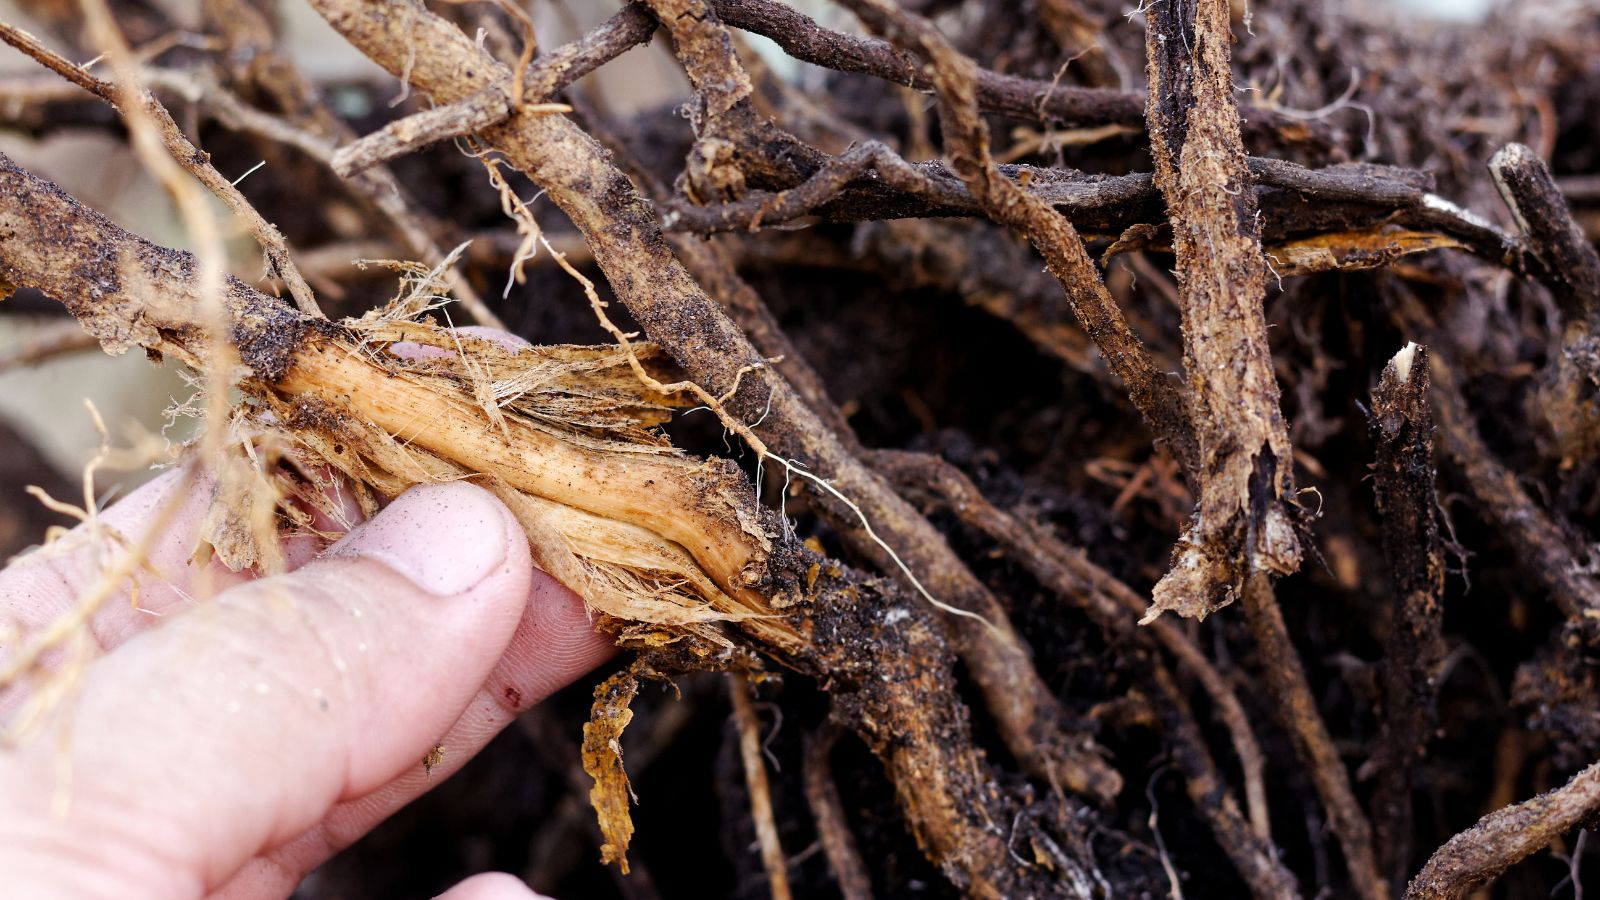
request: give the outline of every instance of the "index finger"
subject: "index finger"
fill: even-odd
[[[215,481],[207,473],[173,469],[152,480],[97,515],[100,522],[122,538],[112,545],[81,525],[54,542],[21,556],[0,572],[0,625],[28,640],[28,635],[73,612],[107,569],[124,559],[130,548],[143,546],[146,558],[129,583],[118,587],[87,620],[91,635],[102,649],[113,648],[163,617],[190,606],[199,590],[214,593],[255,578],[251,570],[232,571],[215,561],[196,564],[194,554],[215,489]],[[283,551],[291,569],[311,559],[323,542],[306,535],[285,539]],[[0,645],[0,666],[16,647]],[[347,515],[360,519],[352,504],[344,504]],[[7,708],[5,699],[0,697],[0,712]]]

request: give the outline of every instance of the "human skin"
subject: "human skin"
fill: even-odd
[[[80,689],[29,739],[0,747],[0,869],[11,897],[286,897],[306,873],[458,769],[521,712],[594,667],[614,651],[609,640],[594,633],[581,599],[532,566],[524,535],[509,511],[484,489],[461,482],[414,488],[330,547],[304,536],[286,543],[291,572],[266,579],[189,562],[211,492],[194,488],[149,547],[150,574],[141,577],[137,608],[126,590],[106,603],[91,624],[93,638],[104,652],[83,673]],[[87,541],[64,551],[30,554],[0,572],[0,622],[18,626],[24,636],[70,609],[100,572]],[[136,544],[184,480],[176,471],[157,479],[104,512],[103,520]],[[470,878],[445,895],[453,900],[487,900],[534,895],[509,875]],[[26,697],[16,690],[0,696],[0,728],[12,718]],[[445,757],[428,773],[420,761],[438,744]],[[0,668],[17,647],[0,642]]]

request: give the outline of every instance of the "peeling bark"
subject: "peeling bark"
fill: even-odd
[[[1174,551],[1172,568],[1155,588],[1147,621],[1167,611],[1199,619],[1236,600],[1253,572],[1284,575],[1297,571],[1301,557],[1296,521],[1292,454],[1269,351],[1263,307],[1267,271],[1260,244],[1253,181],[1246,165],[1229,61],[1232,37],[1229,5],[1223,0],[1162,0],[1146,10],[1149,96],[1147,119],[1156,166],[1156,183],[1167,200],[1182,303],[1187,407],[1199,446],[1198,508]]]

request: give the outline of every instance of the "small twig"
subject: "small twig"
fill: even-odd
[[[1547,165],[1525,145],[1512,143],[1499,150],[1489,162],[1489,169],[1500,193],[1535,252],[1545,264],[1547,282],[1568,315],[1591,321],[1600,315],[1600,254],[1574,219]]]
[[[86,332],[75,319],[47,323],[31,334],[18,346],[0,356],[0,372],[30,366],[62,356],[98,347],[98,339]]]
[[[1411,871],[1413,772],[1423,755],[1436,720],[1436,678],[1446,653],[1441,633],[1443,611],[1444,553],[1439,531],[1433,455],[1433,417],[1430,405],[1430,367],[1427,349],[1410,342],[1386,365],[1374,394],[1369,424],[1375,446],[1374,487],[1394,589],[1390,632],[1385,651],[1385,686],[1379,743],[1368,765],[1379,779],[1372,803],[1378,848],[1393,885],[1397,888]]]
[[[1589,453],[1571,442],[1596,427],[1596,386],[1600,378],[1600,255],[1573,216],[1548,166],[1524,145],[1512,143],[1499,150],[1489,162],[1489,172],[1538,263],[1533,273],[1549,288],[1566,321],[1560,337],[1560,346],[1541,372],[1538,403],[1552,438],[1545,452],[1566,462]]]
[[[1330,825],[1343,850],[1355,889],[1370,898],[1388,897],[1387,887],[1379,872],[1373,855],[1370,824],[1354,796],[1348,773],[1317,708],[1310,686],[1266,574],[1258,572],[1247,579],[1241,603],[1256,641],[1265,675],[1261,680],[1268,686],[1282,725],[1289,734],[1326,811]]]
[[[844,900],[873,900],[872,886],[867,868],[848,823],[842,801],[830,770],[829,758],[842,729],[830,720],[822,724],[817,731],[805,736],[802,765],[804,792],[814,820],[819,838]]]
[[[349,178],[366,170],[435,143],[474,134],[507,118],[513,109],[510,99],[497,88],[475,93],[457,102],[440,105],[391,122],[380,129],[342,147],[331,157],[331,167],[340,177]]]
[[[735,723],[739,733],[739,743],[752,815],[772,900],[788,900],[792,897],[787,872],[787,863],[778,834],[762,750],[761,723],[753,707],[748,679],[742,673],[730,673],[727,678]]]
[[[644,4],[635,2],[627,4],[603,23],[579,39],[545,53],[528,66],[523,77],[524,101],[541,102],[548,100],[581,78],[636,46],[647,43],[658,27],[655,19]]]
[[[369,169],[432,144],[474,134],[506,119],[515,107],[512,100],[496,89],[480,92],[458,102],[442,105],[392,122],[381,129],[339,149],[332,157],[331,166],[340,177],[350,178]],[[571,112],[571,107],[559,102],[526,105],[520,110],[525,114]]]
[[[629,4],[589,34],[534,61],[531,52],[538,47],[525,14],[508,3],[503,6],[523,23],[528,32],[509,91],[499,85],[396,121],[339,149],[330,162],[336,173],[346,178],[436,142],[473,134],[502,122],[515,111],[519,114],[563,113],[572,111],[566,104],[542,102],[589,72],[649,38],[657,23],[642,6]]]
[[[711,0],[718,17],[731,26],[770,38],[793,58],[838,71],[865,74],[931,94],[937,91],[936,79],[923,69],[916,55],[885,41],[832,31],[803,14],[774,0]],[[974,98],[983,111],[1029,121],[1053,120],[1071,128],[1105,125],[1143,126],[1143,99],[1137,93],[1111,89],[1074,87],[976,68]],[[1326,128],[1319,123],[1292,123],[1275,111],[1261,110],[1261,131],[1306,135],[1319,142],[1327,141]]]
[[[1571,829],[1590,822],[1600,810],[1600,763],[1595,763],[1572,777],[1565,785],[1523,802],[1488,814],[1468,830],[1459,833],[1437,850],[1407,888],[1405,900],[1458,900],[1469,895],[1473,890],[1494,880],[1514,864],[1553,843]]]
[[[816,173],[796,187],[780,192],[750,191],[738,200],[716,205],[707,205],[679,202],[668,205],[662,216],[663,228],[669,231],[685,230],[702,233],[742,230],[757,231],[763,223],[775,225],[791,221],[834,199],[852,182],[867,174],[900,192],[934,204],[953,205],[963,201],[964,188],[948,178],[941,182],[903,159],[882,143],[870,140],[828,160]]]
[[[1257,184],[1293,191],[1304,196],[1401,208],[1411,208],[1422,204],[1433,186],[1432,177],[1425,172],[1378,165],[1339,165],[1318,169],[1275,158],[1251,156],[1246,158],[1246,165]]]

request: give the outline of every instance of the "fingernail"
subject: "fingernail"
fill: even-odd
[[[375,559],[430,593],[443,597],[463,594],[502,568],[507,558],[507,545],[510,538],[509,517],[499,501],[479,487],[463,482],[421,486],[408,490],[371,520],[359,526],[327,550],[324,557]]]

